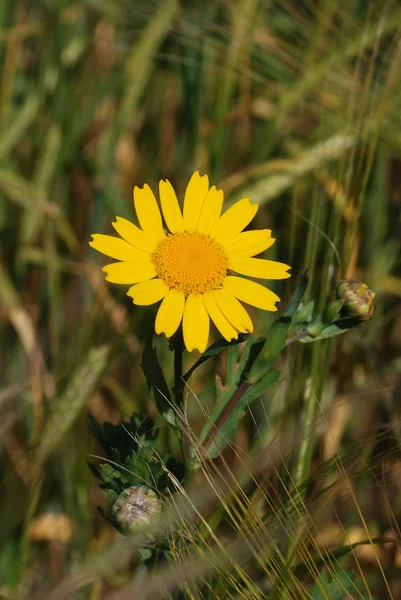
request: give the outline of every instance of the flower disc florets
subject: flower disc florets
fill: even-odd
[[[227,259],[221,246],[216,242],[207,236],[196,232],[184,232],[169,235],[159,243],[151,258],[157,272],[157,276],[161,279],[172,289],[183,292],[187,296],[193,293],[200,294],[221,288],[224,279],[227,273]]]

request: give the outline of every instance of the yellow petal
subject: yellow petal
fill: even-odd
[[[253,331],[253,324],[247,312],[237,299],[231,294],[230,294],[223,288],[212,292],[217,304],[225,317],[237,330],[244,333]]]
[[[147,235],[157,242],[161,241],[165,236],[161,215],[155,196],[149,186],[146,183],[143,188],[135,187],[134,190],[134,203],[137,216],[142,229]]]
[[[127,293],[128,296],[132,297],[134,304],[144,306],[153,304],[165,297],[169,290],[168,286],[161,279],[152,279],[150,280],[141,282],[131,287]]]
[[[263,230],[257,230],[247,231],[240,233],[227,243],[224,246],[224,250],[227,257],[232,257],[236,256],[245,257],[249,257],[257,255],[266,250],[274,244],[275,239],[271,237],[271,229],[265,229]]]
[[[227,276],[223,282],[223,287],[226,291],[242,301],[258,308],[271,311],[277,311],[275,303],[280,301],[280,299],[275,293],[261,285],[250,280],[235,276]]]
[[[209,336],[209,332],[210,320],[201,294],[190,294],[186,301],[183,316],[183,336],[185,345],[188,351],[191,352],[195,349],[198,349],[202,354],[206,349]]]
[[[291,274],[287,272],[291,267],[283,263],[263,259],[253,258],[238,258],[234,257],[229,259],[227,264],[228,268],[238,273],[251,277],[273,280],[285,279],[291,277]]]
[[[171,288],[164,298],[160,306],[156,317],[155,326],[155,330],[157,334],[164,333],[169,338],[176,332],[181,322],[184,309],[185,299],[184,293]]]
[[[92,234],[93,241],[89,242],[89,245],[98,251],[112,258],[123,261],[142,261],[150,258],[150,254],[136,248],[131,245],[122,239],[111,236],[100,234]]]
[[[113,283],[124,284],[132,284],[151,279],[156,276],[156,271],[154,266],[149,259],[148,261],[139,263],[125,262],[113,263],[105,266],[102,270],[107,273],[106,280]]]
[[[238,338],[238,334],[237,330],[233,327],[223,314],[216,302],[212,292],[208,292],[203,295],[204,303],[207,311],[210,317],[221,334],[227,341]]]
[[[196,231],[201,208],[209,188],[209,181],[207,175],[201,176],[197,170],[192,176],[188,184],[184,198],[183,215],[184,223],[186,231]]]
[[[116,221],[112,225],[119,235],[132,245],[141,250],[153,253],[157,246],[157,242],[132,223],[126,219],[121,217],[116,217]]]
[[[202,205],[199,217],[197,229],[198,232],[203,234],[208,235],[213,226],[220,217],[224,199],[224,195],[222,190],[217,190],[214,185],[207,194]]]
[[[254,217],[258,209],[258,204],[252,204],[248,198],[246,198],[237,202],[226,211],[219,219],[212,228],[209,235],[217,242],[221,244],[226,244],[241,232],[250,222]]]
[[[169,229],[172,233],[184,231],[184,222],[183,218],[176,194],[170,182],[167,180],[159,182],[159,190],[161,205],[165,221]]]

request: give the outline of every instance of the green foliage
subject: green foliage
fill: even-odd
[[[38,0],[34,2],[0,1],[0,383],[0,474],[0,595],[9,598],[98,598],[119,593],[140,598],[245,598],[274,600],[399,596],[399,548],[386,542],[396,536],[401,513],[398,489],[399,453],[400,299],[399,221],[400,103],[401,91],[399,37],[401,10],[398,2],[262,2],[243,0],[229,3],[163,0],[146,3],[127,0]],[[169,178],[181,199],[190,174],[196,169],[209,174],[211,182],[224,190],[226,207],[244,196],[260,204],[254,227],[271,229],[276,242],[265,256],[291,264],[293,276],[285,285],[272,280],[268,286],[282,298],[278,315],[250,309],[256,332],[229,344],[218,340],[200,357],[183,353],[182,377],[173,377],[173,358],[163,337],[147,338],[155,316],[152,307],[133,307],[122,286],[105,284],[101,260],[86,245],[92,232],[113,233],[110,224],[116,215],[134,220],[131,187],[147,182],[156,192],[158,179]],[[139,553],[92,509],[99,504],[105,518],[120,491],[138,483],[148,485],[169,502],[161,547]],[[365,324],[332,306],[337,282],[345,277],[360,279],[376,292],[377,315]],[[297,286],[295,282],[306,268],[309,279]],[[87,430],[86,412],[95,416]],[[95,457],[91,472],[87,467],[88,457]],[[100,494],[93,473],[106,495]]]
[[[286,336],[289,327],[307,286],[307,279],[305,274],[301,279],[283,315],[273,323],[269,330],[267,340],[262,338],[253,342],[251,337],[246,343],[241,353],[237,344],[231,345],[227,354],[226,375],[223,383],[220,377],[216,377],[216,390],[217,400],[209,420],[205,425],[200,436],[200,443],[211,458],[215,458],[229,442],[237,428],[246,408],[277,382],[281,371],[272,368],[285,344]],[[254,373],[252,368],[263,349],[265,357],[262,372]],[[205,353],[209,358],[219,346],[215,345]],[[195,364],[200,364],[203,357]],[[229,346],[225,344],[222,348]]]
[[[223,339],[221,339],[216,342],[209,347],[183,376],[183,381],[187,382],[194,371],[198,367],[212,357],[219,355],[223,350],[232,348],[245,341],[249,338],[247,334],[239,334],[237,339],[233,340],[229,342]]]
[[[166,382],[159,362],[157,356],[156,350],[152,345],[152,337],[149,337],[145,343],[144,349],[142,355],[141,367],[145,376],[148,388],[154,402],[159,412],[174,428],[176,432],[180,435],[181,431],[178,425],[171,398],[170,392]]]
[[[124,490],[139,485],[153,491],[158,496],[165,496],[169,485],[168,473],[175,471],[179,477],[180,467],[166,455],[166,466],[154,449],[154,442],[158,432],[151,420],[133,413],[130,422],[113,425],[107,422],[101,427],[91,415],[90,420],[90,426],[91,430],[105,452],[107,462],[96,464],[90,463],[89,466],[94,476],[99,480],[99,484],[107,499],[107,508],[98,506],[97,511],[118,530],[124,532],[112,513],[113,504]],[[144,559],[150,558],[145,554]]]
[[[354,583],[355,579],[355,574],[350,571],[338,571],[332,576],[327,573],[321,573],[311,591],[311,597],[315,600],[326,600],[328,597],[331,600],[343,600],[344,596],[348,594],[354,594],[348,597],[359,598],[365,600],[378,600],[378,596],[373,596],[369,594],[361,594],[356,588]]]
[[[149,416],[145,418],[134,413],[131,418],[130,422],[122,422],[117,425],[106,423],[101,427],[94,418],[90,416],[90,428],[96,438],[103,448],[106,458],[110,461],[99,466],[93,464],[89,465],[92,471],[102,482],[101,487],[107,492],[112,491],[118,494],[125,488],[135,485],[147,485],[164,494],[168,483],[167,472],[163,467],[160,459],[155,452],[154,445],[158,432]]]

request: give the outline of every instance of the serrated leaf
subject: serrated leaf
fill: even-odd
[[[228,353],[227,358],[226,374],[224,384],[220,381],[217,386],[217,394],[218,400],[213,410],[211,417],[211,422],[215,423],[224,409],[227,403],[237,389],[241,382],[245,380],[262,348],[265,341],[264,339],[259,339],[252,343],[248,340],[240,357],[238,347],[231,347]],[[203,431],[200,438],[207,432]],[[209,428],[214,426],[210,423]]]
[[[147,415],[143,416],[133,412],[130,421],[114,424],[106,422],[102,426],[96,421],[92,415],[88,415],[90,431],[101,445],[107,457],[117,461],[124,462],[126,458],[130,455],[132,451],[136,451],[146,442],[153,441],[157,435],[158,431],[154,425],[154,421]]]
[[[101,482],[100,487],[108,492],[114,492],[118,495],[128,486],[129,480],[129,474],[126,474],[121,471],[116,469],[110,464],[106,463],[99,465],[88,463],[88,465],[94,476],[98,478]]]
[[[352,591],[356,591],[354,586],[355,574],[350,571],[344,571],[340,570],[336,572],[334,578],[328,573],[322,572],[312,588],[311,593],[313,600],[327,600],[328,597],[331,600],[343,600],[345,595]]]
[[[276,382],[280,374],[280,370],[276,369],[265,374],[258,382],[253,385],[244,380],[230,397],[228,401],[224,400],[224,405],[221,408],[219,412],[215,409],[213,412],[210,422],[206,424],[200,437],[200,441],[207,451],[209,457],[214,458],[218,456],[221,451],[231,439],[247,407],[264,392]],[[219,402],[218,407],[223,403]]]
[[[345,597],[359,598],[362,600],[378,600],[379,597],[361,593],[355,584],[356,577],[354,572],[339,569],[332,575],[326,572],[322,572],[311,590],[311,598],[314,600],[326,600],[330,597],[330,600],[344,600]]]
[[[130,486],[138,484],[144,485],[148,484],[154,486],[154,479],[152,476],[152,471],[151,467],[153,452],[152,448],[148,447],[143,447],[136,453],[132,453],[131,456],[127,458],[124,465],[130,472],[130,479],[129,484]]]

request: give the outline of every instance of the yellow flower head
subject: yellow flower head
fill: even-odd
[[[119,261],[103,267],[108,281],[119,284],[132,284],[127,293],[136,305],[150,305],[162,300],[156,317],[155,332],[170,337],[175,333],[182,320],[184,341],[188,352],[197,349],[202,353],[208,345],[210,318],[227,341],[238,338],[238,332],[253,332],[253,324],[241,301],[264,310],[277,311],[275,304],[280,298],[264,286],[235,274],[256,278],[276,280],[290,277],[288,265],[254,257],[275,243],[270,230],[243,231],[257,213],[258,206],[246,198],[239,201],[222,214],[223,192],[214,186],[209,189],[208,177],[195,172],[188,183],[181,211],[174,189],[168,181],[160,181],[159,186],[161,208],[168,232],[164,227],[156,198],[148,185],[134,188],[134,205],[141,228],[118,216],[112,226],[122,238],[95,233],[90,245],[102,253]]]

